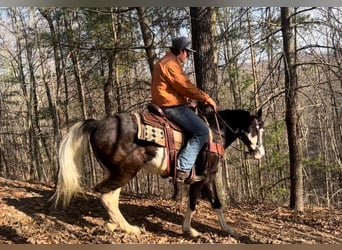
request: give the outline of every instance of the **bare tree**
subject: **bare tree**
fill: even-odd
[[[285,119],[287,127],[289,151],[290,163],[291,196],[290,197],[290,207],[298,211],[304,211],[303,190],[303,175],[302,156],[300,140],[299,119],[299,115],[297,112],[298,92],[298,83],[296,67],[296,42],[293,21],[293,10],[288,7],[281,7],[281,18],[283,39],[285,78],[285,93],[286,115]]]
[[[154,47],[154,35],[151,29],[151,24],[150,20],[148,16],[147,9],[144,7],[136,7],[139,19],[139,22],[141,29],[143,39],[147,58],[148,63],[151,73],[156,59],[157,58]]]
[[[218,76],[217,69],[217,50],[215,44],[215,23],[216,17],[215,8],[211,7],[190,7],[191,25],[191,30],[193,46],[196,51],[197,52],[193,54],[194,58],[196,81],[198,88],[199,88],[209,93],[212,97],[212,98],[217,100],[218,95],[217,90]]]

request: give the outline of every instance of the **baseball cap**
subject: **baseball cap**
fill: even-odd
[[[190,52],[197,52],[191,48],[191,40],[186,37],[182,36],[183,37],[178,37],[173,39],[172,42],[172,48],[179,49],[184,49]]]

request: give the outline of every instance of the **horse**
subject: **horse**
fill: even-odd
[[[139,170],[144,169],[151,173],[165,175],[165,161],[167,152],[165,148],[150,142],[137,139],[138,124],[134,114],[126,113],[120,113],[100,120],[90,119],[78,122],[72,126],[60,145],[59,152],[59,169],[55,191],[50,199],[56,207],[61,203],[65,207],[69,204],[73,196],[82,191],[81,178],[82,157],[88,152],[90,142],[92,151],[103,170],[103,180],[95,186],[95,191],[100,193],[100,199],[110,218],[104,227],[110,231],[118,230],[129,233],[140,234],[142,230],[137,226],[129,224],[119,210],[119,196],[122,187],[135,177]],[[263,123],[262,118],[262,110],[260,109],[256,112],[251,112],[244,110],[221,110],[216,113],[210,112],[204,115],[211,129],[213,141],[222,144],[224,150],[238,138],[247,146],[249,153],[253,155],[256,160],[263,157],[265,153],[262,143]],[[203,180],[189,185],[188,207],[183,220],[182,229],[183,233],[195,238],[201,234],[191,226],[191,220],[194,213],[199,199],[207,198],[216,214],[222,230],[232,236],[236,235],[235,231],[227,225],[224,217],[222,205],[218,196],[215,185],[215,176],[218,170],[220,157],[213,153],[202,150],[196,161],[196,174],[203,176]]]

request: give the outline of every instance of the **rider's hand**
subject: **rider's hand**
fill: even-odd
[[[197,108],[197,104],[194,100],[188,99],[187,106],[192,109],[195,110]]]
[[[218,110],[218,109],[217,105],[213,99],[211,98],[209,98],[206,102],[206,104],[210,105],[214,111],[216,114]]]

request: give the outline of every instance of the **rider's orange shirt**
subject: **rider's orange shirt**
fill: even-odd
[[[181,63],[175,55],[169,52],[155,64],[152,74],[152,83],[151,87],[152,99],[152,103],[162,107],[167,107],[181,105],[186,104],[188,98],[201,102],[205,102],[209,99],[209,95],[197,88],[187,76],[184,72],[182,68]]]

